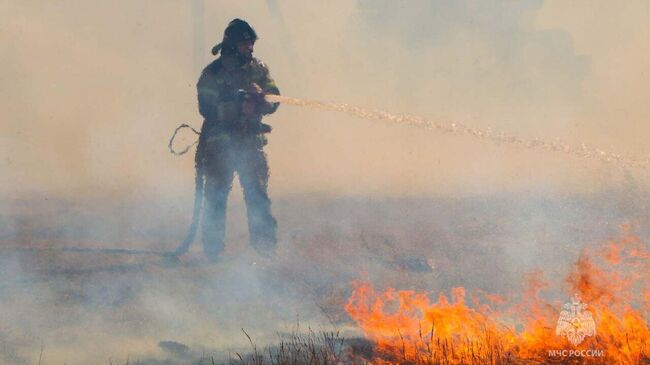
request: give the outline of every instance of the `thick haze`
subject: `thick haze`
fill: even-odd
[[[644,1],[617,3],[606,1],[520,1],[515,3],[455,1],[334,1],[317,3],[297,1],[206,1],[202,8],[199,1],[0,1],[0,107],[3,115],[0,124],[0,195],[41,193],[54,196],[124,194],[145,190],[161,194],[191,194],[193,183],[193,157],[174,158],[165,148],[172,129],[182,121],[201,126],[196,106],[195,85],[201,66],[211,61],[210,48],[221,39],[224,27],[234,16],[249,20],[260,36],[254,53],[267,63],[283,94],[294,97],[326,100],[462,123],[524,137],[559,138],[574,145],[583,143],[637,157],[648,156],[650,77],[646,67],[650,62],[650,5]],[[619,179],[622,168],[543,152],[530,151],[405,127],[389,126],[333,113],[284,106],[266,121],[275,126],[267,150],[271,164],[271,195],[314,192],[333,194],[458,194],[510,190],[547,189],[565,191],[594,191]],[[645,182],[647,172],[633,170],[632,174]]]
[[[242,328],[261,346],[273,342],[295,322],[339,327],[355,336],[360,335],[344,308],[355,280],[367,278],[381,288],[411,289],[436,295],[456,288],[517,297],[528,272],[543,272],[550,285],[546,296],[561,303],[570,298],[564,279],[583,249],[633,235],[650,242],[649,169],[645,170],[415,128],[286,105],[264,120],[273,126],[266,149],[271,170],[270,193],[278,226],[278,252],[272,260],[261,259],[249,246],[246,213],[239,187],[233,188],[223,261],[207,265],[198,237],[188,254],[171,263],[160,255],[176,248],[190,225],[194,188],[193,152],[181,157],[172,156],[166,147],[171,133],[182,121],[200,128],[195,86],[201,69],[214,59],[209,51],[235,16],[249,20],[259,35],[254,54],[267,63],[283,95],[389,111],[521,137],[587,145],[637,158],[650,158],[650,112],[650,2],[642,1],[371,1],[53,0],[0,0],[0,265],[0,364],[80,364],[97,363],[188,364],[212,352],[226,357],[250,347]],[[191,351],[172,362],[158,362],[176,356],[159,341],[174,341],[188,345]]]

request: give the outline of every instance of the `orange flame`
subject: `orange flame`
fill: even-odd
[[[541,299],[539,293],[548,287],[541,272],[530,273],[526,279],[526,288],[519,303],[511,303],[503,297],[482,293],[472,296],[472,305],[467,305],[465,289],[460,287],[451,290],[451,300],[444,294],[439,294],[437,301],[432,301],[427,293],[389,289],[378,293],[369,282],[355,282],[353,292],[345,309],[367,338],[375,343],[376,349],[371,362],[377,364],[409,363],[414,364],[494,364],[527,362],[542,363],[576,361],[583,363],[614,364],[640,364],[650,360],[650,333],[646,316],[650,302],[650,257],[646,245],[637,237],[632,235],[630,226],[623,226],[625,237],[608,243],[594,252],[584,249],[565,280],[569,294],[577,293],[587,306],[583,310],[591,313],[596,330],[594,336],[586,336],[582,342],[574,346],[567,338],[556,334],[556,328],[562,307],[560,302],[550,303]],[[576,330],[587,330],[589,322],[577,320],[572,322]],[[486,298],[487,302],[481,304],[480,297]]]

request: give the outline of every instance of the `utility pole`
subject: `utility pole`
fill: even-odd
[[[193,40],[193,73],[198,74],[202,69],[204,65],[205,49],[204,23],[205,1],[203,0],[192,0]]]

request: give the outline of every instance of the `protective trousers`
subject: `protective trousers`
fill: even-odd
[[[250,243],[257,252],[265,256],[271,255],[275,250],[277,223],[271,213],[271,203],[267,193],[269,174],[267,161],[263,148],[265,141],[264,137],[257,135],[238,134],[225,132],[206,138],[203,150],[203,163],[205,174],[204,197],[205,195],[204,210],[205,214],[202,226],[202,235],[205,253],[208,258],[216,260],[223,251],[226,227],[226,208],[228,195],[231,189],[235,171],[237,173],[243,190],[247,211]]]

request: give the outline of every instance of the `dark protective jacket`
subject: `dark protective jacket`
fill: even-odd
[[[199,112],[205,119],[204,130],[211,134],[221,132],[229,132],[249,134],[256,134],[260,133],[261,120],[263,115],[273,113],[278,107],[278,103],[261,102],[257,104],[254,115],[248,117],[241,114],[241,97],[238,93],[239,90],[247,90],[253,82],[258,84],[264,93],[280,95],[274,80],[270,77],[268,67],[262,62],[255,58],[243,63],[234,55],[223,55],[204,69],[197,84]]]
[[[175,255],[186,253],[197,231],[204,198],[206,198],[206,216],[203,223],[204,251],[214,259],[223,249],[225,230],[225,214],[227,197],[231,187],[234,171],[238,172],[244,192],[247,208],[251,243],[256,249],[264,251],[275,246],[277,224],[270,211],[270,201],[267,194],[268,174],[268,167],[262,147],[266,144],[265,130],[261,120],[263,115],[275,112],[279,104],[259,100],[255,105],[255,113],[245,117],[241,112],[242,100],[238,90],[248,90],[253,82],[259,85],[264,93],[279,95],[279,91],[270,75],[267,67],[255,57],[243,63],[237,56],[222,53],[222,56],[207,66],[202,73],[197,84],[199,112],[205,118],[201,131],[195,157],[196,176],[195,181],[195,196],[192,223],[188,235],[176,251]]]

